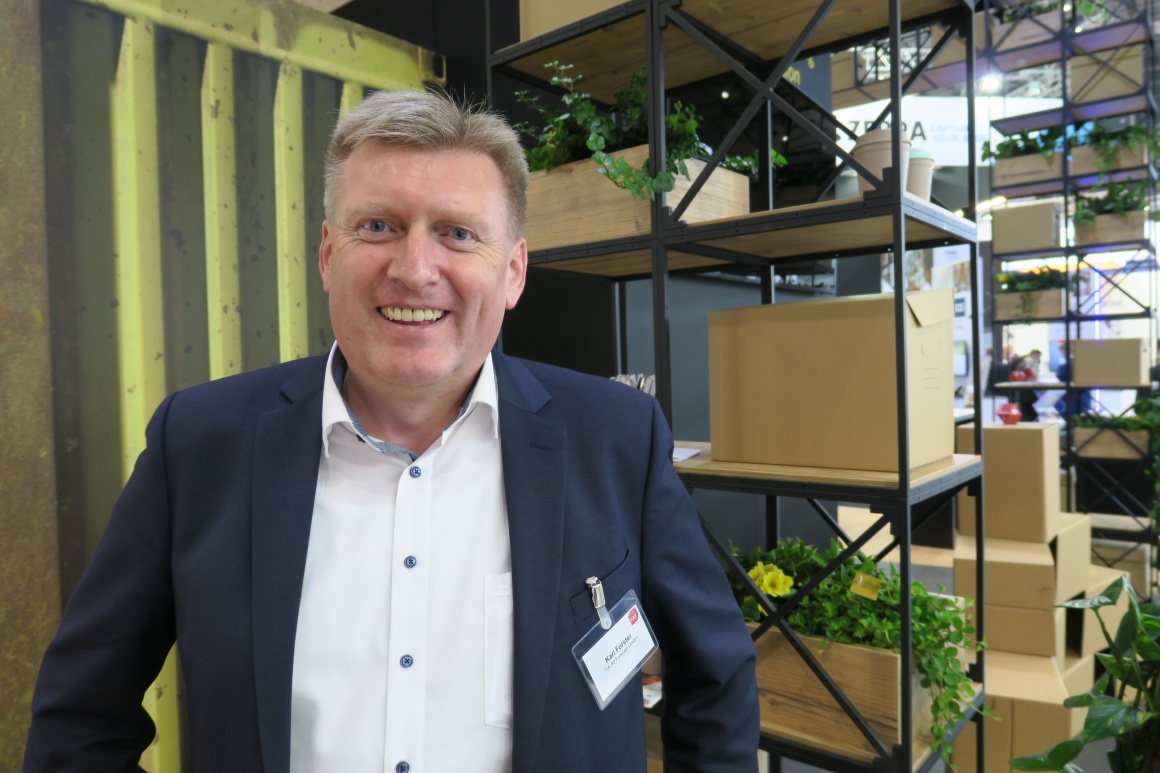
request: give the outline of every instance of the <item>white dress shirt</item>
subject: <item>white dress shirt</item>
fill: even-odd
[[[323,442],[295,642],[291,715],[291,773],[500,773],[510,770],[511,744],[513,631],[510,548],[500,452],[497,387],[490,354],[460,416],[427,451],[413,461],[406,450],[366,436],[343,399],[338,382],[346,368],[336,344],[327,365],[321,427]]]

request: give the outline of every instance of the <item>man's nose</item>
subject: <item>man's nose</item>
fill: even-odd
[[[428,233],[413,230],[408,232],[400,245],[400,250],[392,259],[388,267],[388,277],[399,282],[411,289],[419,289],[435,280],[438,274],[437,261],[437,244]]]

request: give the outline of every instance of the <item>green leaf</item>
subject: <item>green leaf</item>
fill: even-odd
[[[1111,696],[1096,696],[1088,694],[1092,701],[1082,705],[1088,706],[1088,713],[1085,721],[1082,739],[1084,743],[1091,743],[1102,739],[1116,737],[1140,727],[1150,720],[1160,715],[1134,708]],[[1065,706],[1074,707],[1065,701]]]
[[[1104,670],[1115,678],[1122,681],[1124,680],[1126,671],[1131,665],[1125,665],[1116,655],[1105,653],[1096,653],[1095,657],[1103,666]]]
[[[1062,773],[1069,773],[1082,772],[1079,768],[1071,763],[1078,755],[1085,745],[1082,740],[1074,739],[1059,743],[1043,754],[1030,755],[1014,758],[1009,763],[1012,768],[1017,770],[1037,772],[1042,771],[1058,771]]]

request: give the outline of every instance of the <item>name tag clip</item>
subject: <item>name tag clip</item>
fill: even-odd
[[[586,579],[586,584],[591,592],[593,604],[598,613],[600,622],[602,629],[607,630],[611,628],[612,622],[611,617],[606,608],[606,602],[602,583],[598,577],[593,576]]]

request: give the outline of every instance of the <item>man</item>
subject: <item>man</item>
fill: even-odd
[[[337,342],[329,356],[293,362],[178,392],[165,400],[147,430],[147,444],[41,667],[25,771],[131,771],[154,730],[139,703],[175,638],[183,661],[193,770],[279,773],[644,771],[642,699],[632,684],[600,710],[572,651],[599,622],[590,577],[599,578],[608,610],[634,590],[666,656],[664,736],[669,771],[752,771],[756,765],[757,713],[753,647],[721,571],[707,550],[690,500],[670,466],[671,437],[654,400],[622,385],[492,353],[504,317],[523,291],[527,259],[523,230],[527,168],[515,134],[498,118],[461,109],[440,96],[381,92],[339,120],[328,155],[320,266]]]

